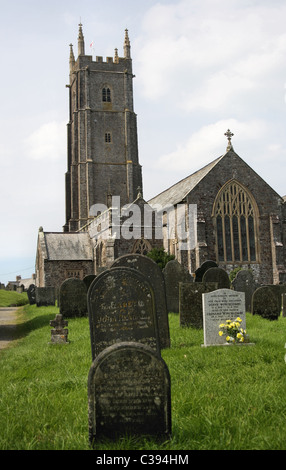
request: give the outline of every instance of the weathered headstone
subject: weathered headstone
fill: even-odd
[[[60,313],[66,318],[87,316],[87,289],[85,284],[82,280],[75,278],[69,278],[62,283],[60,287],[59,298],[59,303]]]
[[[255,282],[252,272],[249,270],[240,270],[236,275],[235,279],[232,281],[232,285],[235,291],[242,292],[246,293],[245,294],[245,305],[246,311],[251,312],[251,304],[252,296],[255,291],[260,285]]]
[[[91,285],[88,292],[88,308],[91,338],[92,356],[93,360],[102,351],[109,346],[115,343],[127,341],[138,342],[149,346],[160,354],[160,348],[154,293],[152,288],[149,282],[141,272],[130,268],[119,267],[117,268],[112,268],[98,275]]]
[[[200,283],[196,282],[194,283],[180,283],[180,305],[179,309],[180,321],[180,327],[186,327],[203,328],[203,318],[202,295],[204,293],[211,292],[217,289],[217,283]]]
[[[179,312],[179,283],[189,283],[193,282],[193,279],[188,271],[176,260],[172,260],[168,262],[163,270],[163,272],[165,283],[166,293],[167,311],[177,313]]]
[[[230,285],[230,282],[229,277],[226,271],[225,272],[222,268],[216,267],[211,267],[204,273],[202,281],[203,282],[205,283],[214,282],[218,284],[218,289],[225,289],[223,288],[229,289]]]
[[[285,317],[286,317],[286,293],[282,293],[282,316]]]
[[[67,344],[68,342],[68,329],[65,327],[68,326],[68,321],[64,320],[62,315],[61,314],[57,314],[54,320],[50,321],[50,327],[51,325],[54,329],[51,330],[51,344]]]
[[[255,291],[252,297],[252,304],[251,313],[254,315],[258,315],[269,320],[277,320],[280,315],[281,309],[281,301],[274,290],[271,286],[262,286]]]
[[[240,317],[242,321],[241,326],[244,330],[246,328],[245,305],[245,294],[242,292],[238,292],[228,289],[220,289],[213,292],[203,294],[203,317],[204,339],[204,346],[221,345],[226,343],[225,338],[219,335],[220,325],[228,320],[234,320],[238,317]]]
[[[36,304],[36,286],[33,284],[31,284],[27,290],[28,299],[30,304],[31,305]]]
[[[217,263],[211,260],[206,260],[208,261],[203,262],[201,266],[195,271],[195,282],[202,282],[203,276],[207,270],[213,267],[218,267]]]
[[[46,306],[55,306],[56,296],[55,288],[53,287],[36,287],[36,303],[37,307]]]
[[[171,436],[171,400],[170,377],[166,363],[148,346],[138,343],[128,343],[119,343],[105,349],[93,362],[89,372],[88,383],[89,433],[90,444],[93,444],[95,440],[103,437],[114,438],[127,435],[150,435],[165,439]]]
[[[126,267],[134,269],[142,273],[147,278],[151,285],[155,296],[155,301],[156,313],[158,321],[159,335],[160,345],[161,349],[168,348],[170,347],[170,337],[167,306],[164,277],[160,268],[156,262],[146,256],[138,254],[129,254],[120,257],[112,264],[111,268],[116,267]]]
[[[94,274],[90,274],[92,275],[88,275],[83,278],[83,282],[85,283],[87,290],[87,292],[91,284],[96,277],[96,275]]]
[[[285,293],[286,293],[286,285],[284,284],[279,284],[273,285],[275,284],[271,284],[269,285],[265,285],[260,287],[267,287],[271,289],[276,296],[278,301],[279,306],[278,308],[280,313],[278,314],[280,315],[282,308],[282,294]]]

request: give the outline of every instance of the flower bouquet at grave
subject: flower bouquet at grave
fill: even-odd
[[[231,344],[249,342],[249,340],[248,336],[243,328],[241,328],[241,323],[242,321],[240,317],[237,317],[236,320],[228,320],[224,323],[220,324],[220,330],[218,334],[221,336],[225,335],[226,342]]]

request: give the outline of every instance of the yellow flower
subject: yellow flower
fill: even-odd
[[[237,336],[237,338],[243,338],[243,335],[240,333],[238,333]]]
[[[219,336],[223,336],[221,335],[225,334],[221,331],[219,331]]]
[[[242,320],[239,316],[238,318],[237,316],[236,321],[241,322],[242,322]]]
[[[240,340],[240,342],[244,342],[244,337],[242,336]]]

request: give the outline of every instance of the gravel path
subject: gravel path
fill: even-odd
[[[0,350],[6,348],[9,344],[15,337],[16,323],[16,319],[17,307],[0,307]]]

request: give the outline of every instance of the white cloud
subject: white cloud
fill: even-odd
[[[161,156],[156,163],[156,168],[168,168],[169,171],[185,170],[188,174],[201,168],[219,156],[226,152],[227,140],[225,140],[225,151],[222,146],[224,134],[228,129],[234,130],[235,134],[232,141],[236,151],[235,142],[236,137],[241,147],[246,143],[256,141],[263,137],[266,131],[266,122],[255,120],[248,122],[240,122],[233,118],[226,120],[221,120],[213,124],[204,126],[194,133],[191,136],[183,145],[179,145],[173,152]]]
[[[138,56],[136,70],[142,93],[149,99],[155,100],[165,97],[180,107],[187,111],[192,111],[200,109],[210,111],[218,110],[227,104],[238,103],[243,97],[247,107],[246,93],[256,96],[256,101],[269,85],[275,81],[277,74],[285,62],[286,50],[286,40],[284,20],[286,13],[286,4],[271,2],[266,5],[261,2],[214,0],[195,1],[182,0],[171,4],[156,4],[146,14],[143,21],[143,33],[136,43]]]
[[[26,154],[29,158],[36,160],[56,160],[65,158],[66,152],[66,122],[60,122],[54,121],[45,124],[31,134],[24,142]]]

